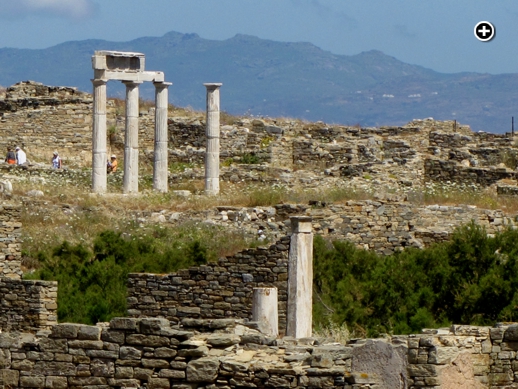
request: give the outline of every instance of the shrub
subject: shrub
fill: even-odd
[[[371,252],[357,249],[350,242],[326,242],[320,237],[315,237],[314,266],[314,286],[317,297],[314,307],[316,325],[323,325],[330,319],[338,325],[348,324],[350,328],[364,328],[367,336],[375,336],[385,333],[400,334],[418,332],[424,327],[435,327],[456,324],[489,325],[499,321],[513,321],[518,319],[518,231],[510,229],[489,238],[484,228],[473,222],[456,230],[450,242],[435,245],[423,250],[409,249],[388,257],[383,257]]]
[[[58,281],[58,317],[60,321],[94,324],[100,321],[108,321],[113,317],[126,315],[126,282],[128,273],[136,272],[166,273],[191,266],[206,263],[208,256],[206,246],[196,239],[192,240],[183,248],[173,242],[164,250],[153,237],[135,239],[113,231],[103,231],[95,240],[92,253],[81,244],[72,245],[66,241],[54,248],[50,256],[40,253],[39,259],[41,264],[40,269],[28,277],[33,279],[52,280]]]

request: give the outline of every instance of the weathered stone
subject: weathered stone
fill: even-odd
[[[236,344],[238,344],[241,340],[239,336],[231,334],[213,334],[207,338],[206,343],[215,347],[227,347]]]
[[[188,382],[213,382],[217,376],[220,363],[218,359],[209,357],[206,357],[192,360],[188,363],[186,371],[186,377]]]

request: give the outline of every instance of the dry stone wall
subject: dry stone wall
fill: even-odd
[[[1,251],[0,270],[0,278],[5,277],[13,279],[20,279],[22,274],[21,269],[21,204],[8,201],[3,201],[0,205],[0,247]]]
[[[284,237],[268,248],[249,249],[230,257],[222,258],[217,262],[164,275],[154,274],[130,274],[128,280],[128,314],[133,317],[163,317],[177,323],[183,318],[251,318],[252,308],[252,295],[254,287],[274,287],[278,288],[279,308],[279,325],[283,330],[286,326],[287,282],[287,266],[290,237]]]
[[[0,261],[0,331],[36,331],[47,328],[57,323],[57,282],[21,280],[22,273],[21,264],[21,204],[11,201],[3,201],[0,205],[0,246],[2,250]]]
[[[53,325],[57,324],[57,282],[51,281],[36,281],[4,278],[0,277],[0,331],[28,331],[35,332],[41,329],[48,329]]]
[[[54,325],[38,334],[11,332],[0,334],[0,384],[7,388],[156,388],[275,388],[406,389],[509,389],[518,386],[518,366],[515,362],[518,342],[518,324],[481,327],[456,325],[438,330],[424,330],[421,334],[389,337],[382,339],[357,339],[341,344],[322,338],[271,338],[257,331],[257,323],[234,319],[215,319],[207,320],[184,318],[176,326],[164,318],[114,318],[108,323],[100,323],[96,326],[66,323]]]

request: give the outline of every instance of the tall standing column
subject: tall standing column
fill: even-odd
[[[93,79],[93,116],[92,139],[92,191],[95,193],[102,193],[106,191],[107,185],[107,175],[106,166],[107,162],[106,119],[106,88],[107,80],[97,79]]]
[[[153,188],[153,189],[162,192],[168,192],[168,130],[167,126],[168,112],[168,86],[172,85],[172,83],[160,82],[155,82],[155,131],[154,154]]]
[[[291,238],[289,255],[288,270],[288,294],[287,317],[287,324],[286,335],[297,338],[312,337],[312,308],[313,256],[313,238],[311,218],[303,216],[301,217],[291,217],[292,234]]]
[[[205,162],[205,194],[215,195],[219,193],[219,152],[220,122],[220,96],[219,89],[222,84],[220,83],[205,83],[204,85],[207,90],[207,105],[206,109],[207,113],[206,120],[206,136],[207,140]]]
[[[126,114],[125,137],[124,162],[123,193],[138,193],[138,128],[139,106],[139,85],[143,82],[123,81],[126,86]]]

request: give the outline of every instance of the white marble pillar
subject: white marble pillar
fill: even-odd
[[[292,232],[290,246],[288,268],[288,293],[287,316],[287,324],[286,335],[297,338],[312,337],[312,293],[313,271],[313,238],[311,218],[304,216],[291,217],[291,222]]]
[[[259,323],[259,329],[262,333],[270,336],[277,337],[279,333],[278,332],[278,293],[276,288],[261,287],[261,288],[253,288],[252,315],[252,320]]]
[[[159,82],[155,82],[155,130],[154,153],[153,189],[157,191],[164,192],[168,192],[168,129],[167,125],[168,115],[168,87],[173,83]]]
[[[92,191],[95,193],[102,193],[106,191],[107,185],[107,171],[106,167],[107,161],[107,151],[106,98],[106,90],[107,80],[97,79],[93,79],[93,116],[92,139]]]
[[[219,152],[220,122],[220,96],[219,89],[222,84],[220,83],[205,83],[204,85],[207,90],[206,123],[206,136],[207,140],[205,162],[205,193],[211,195],[217,195],[219,192]]]
[[[139,85],[143,82],[123,81],[126,86],[126,113],[125,136],[124,163],[123,192],[126,193],[138,193],[138,155],[139,151],[138,146],[138,129],[139,107]]]

